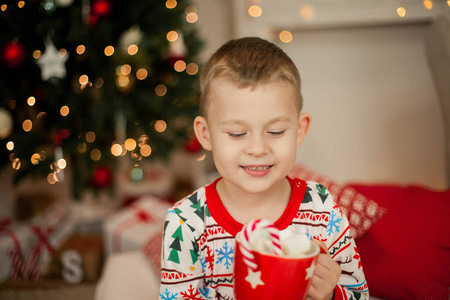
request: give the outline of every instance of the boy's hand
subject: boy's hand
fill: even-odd
[[[308,292],[307,300],[318,300],[333,299],[333,293],[336,286],[339,278],[341,274],[341,269],[338,263],[335,262],[331,257],[328,251],[326,246],[323,242],[313,239],[312,241],[321,247],[328,254],[320,253],[319,255],[314,275],[312,279],[311,286]]]

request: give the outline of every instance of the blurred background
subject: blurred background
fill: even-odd
[[[301,74],[304,110],[313,116],[309,135],[298,151],[298,162],[342,184],[350,182],[364,183],[415,184],[435,190],[447,189],[445,148],[449,142],[442,111],[426,54],[426,44],[430,28],[437,16],[450,14],[450,1],[362,0],[166,0],[119,1],[111,0],[44,0],[8,1],[0,1],[0,218],[0,235],[36,222],[57,225],[43,235],[53,237],[51,255],[87,240],[88,248],[92,248],[94,267],[91,283],[99,278],[105,247],[101,230],[104,219],[145,195],[172,201],[179,199],[217,176],[210,155],[202,150],[193,135],[192,122],[197,114],[199,69],[217,48],[230,39],[246,36],[258,36],[276,43],[294,60]],[[15,265],[10,247],[23,243],[19,235],[17,241],[11,238],[0,240],[0,248],[9,259],[7,264],[0,265],[4,290],[23,288],[11,276],[31,281],[51,278],[59,282],[63,267],[49,255],[46,260],[37,254],[26,256],[38,266],[25,272]],[[48,211],[55,207],[62,210],[58,213]],[[73,232],[85,232],[81,237]]]

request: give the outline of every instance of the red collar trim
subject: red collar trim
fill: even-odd
[[[234,219],[225,208],[217,192],[216,187],[217,182],[223,178],[219,178],[205,188],[207,205],[210,213],[217,223],[229,233],[234,236],[242,229],[243,225]],[[306,182],[298,178],[293,179],[286,177],[290,182],[292,190],[289,202],[281,217],[273,224],[280,230],[286,229],[291,224],[297,213],[303,200],[306,189]]]

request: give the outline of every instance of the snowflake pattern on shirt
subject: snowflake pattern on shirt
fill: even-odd
[[[242,224],[237,223],[225,210],[214,187],[219,179],[210,185],[201,188],[175,204],[168,210],[164,227],[161,263],[161,282],[159,295],[161,300],[235,299],[233,288],[233,274],[235,247],[235,235],[242,228]],[[351,236],[348,221],[325,187],[317,183],[288,178],[292,187],[291,199],[281,219],[275,223],[280,230],[289,229],[324,242],[327,246],[331,256],[341,267],[342,273],[335,291],[335,299],[368,299],[368,289],[356,244]]]

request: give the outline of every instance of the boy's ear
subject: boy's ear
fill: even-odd
[[[209,132],[208,125],[205,118],[200,116],[199,116],[195,118],[194,123],[194,128],[195,134],[198,140],[204,149],[210,151],[212,150],[210,137]]]
[[[297,142],[297,146],[298,146],[302,143],[306,136],[309,130],[309,127],[311,123],[311,116],[307,113],[303,113],[301,114],[300,115],[298,125]]]

